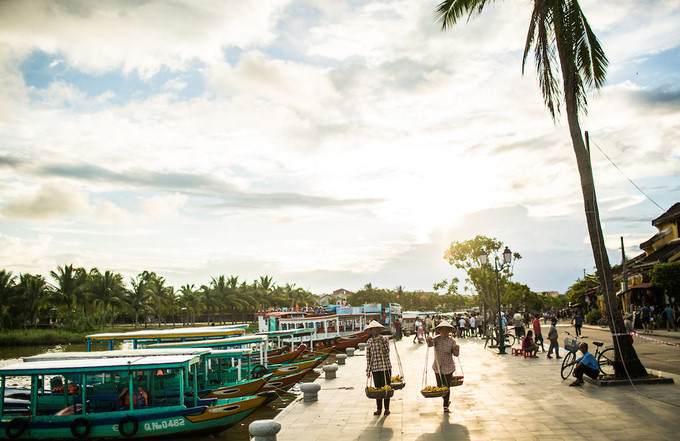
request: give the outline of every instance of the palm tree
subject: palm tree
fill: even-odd
[[[27,323],[31,323],[34,328],[36,327],[40,313],[49,310],[49,305],[46,301],[50,294],[50,290],[49,286],[43,277],[39,275],[21,274],[19,283],[17,287],[17,292],[19,296],[18,300],[15,304],[19,315],[22,319],[23,325],[25,329]]]
[[[103,274],[98,271],[95,267],[90,273],[91,277],[91,292],[94,299],[93,304],[100,307],[102,320],[105,324],[107,316],[107,312],[110,308],[109,323],[113,324],[115,317],[115,308],[122,305],[122,300],[125,290],[122,275],[108,270]]]
[[[586,217],[591,245],[609,317],[609,326],[614,338],[616,358],[615,369],[617,377],[628,375],[633,378],[645,377],[647,373],[628,338],[618,306],[611,268],[606,251],[600,220],[589,154],[584,141],[579,121],[579,113],[587,113],[586,93],[591,88],[600,89],[605,81],[608,61],[603,49],[589,25],[577,0],[534,0],[522,64],[523,73],[529,51],[533,48],[539,82],[544,102],[555,122],[563,100],[566,110],[570,134],[580,177]],[[436,12],[443,30],[453,27],[463,16],[470,18],[481,13],[489,0],[444,0],[437,7]]]
[[[150,309],[149,305],[152,299],[152,293],[147,283],[140,274],[136,279],[130,279],[131,289],[126,291],[125,300],[126,303],[134,315],[134,326],[137,327],[138,323],[138,319],[141,311],[143,313],[145,328],[146,326],[146,312]]]
[[[11,298],[14,297],[16,290],[16,278],[13,276],[11,271],[2,270],[0,270],[0,330],[5,326],[5,315],[7,307]]]
[[[201,304],[201,299],[199,293],[195,289],[195,285],[191,284],[187,284],[182,286],[180,290],[182,296],[180,301],[184,308],[186,308],[187,313],[191,313],[191,323],[195,325],[196,319],[196,312],[200,310]]]
[[[58,301],[62,304],[66,306],[67,313],[66,318],[70,317],[76,305],[78,298],[82,293],[87,279],[82,277],[82,269],[76,268],[71,264],[58,267],[56,271],[50,271],[51,277],[57,282],[54,288],[54,292]]]

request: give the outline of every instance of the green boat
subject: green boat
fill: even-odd
[[[96,359],[103,359],[127,357],[144,357],[170,355],[197,355],[201,358],[197,368],[198,378],[199,397],[204,398],[213,397],[223,399],[255,394],[264,386],[271,375],[267,375],[257,378],[248,378],[251,367],[249,360],[252,351],[248,348],[241,349],[215,350],[208,348],[188,348],[144,349],[120,350],[88,352],[58,352],[41,354],[24,358],[24,362],[30,363],[44,361]],[[16,389],[5,395],[13,399],[28,398],[28,390],[23,391]],[[178,395],[179,391],[177,385],[172,392],[164,387],[164,395]],[[52,397],[55,407],[64,403],[57,397]],[[90,384],[98,382],[96,378],[89,378],[86,382]],[[43,399],[43,406],[46,406],[47,399]],[[166,376],[165,384],[169,381]]]
[[[199,355],[174,355],[41,361],[14,364],[0,368],[0,396],[4,397],[8,378],[30,382],[30,393],[25,407],[16,404],[8,405],[4,398],[0,403],[0,439],[83,439],[87,437],[105,439],[155,437],[201,433],[218,433],[241,420],[267,400],[267,396],[250,396],[228,399],[201,399],[198,394],[198,373]],[[57,412],[51,412],[55,397],[63,403]],[[53,382],[54,378],[62,379],[62,386]],[[177,389],[178,394],[169,393]],[[50,405],[44,406],[43,401]]]

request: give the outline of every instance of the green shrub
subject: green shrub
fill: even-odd
[[[593,325],[597,324],[600,319],[602,318],[602,314],[600,310],[593,310],[586,314],[585,319],[586,323]]]
[[[78,343],[84,343],[85,339],[83,334],[74,333],[58,329],[52,330],[13,330],[0,332],[0,346],[4,347],[15,346],[53,345],[59,344]]]

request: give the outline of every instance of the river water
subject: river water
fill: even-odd
[[[216,437],[210,435],[181,437],[182,440],[195,441],[204,441],[212,439],[235,441],[249,441],[248,425],[254,421],[264,419],[272,419],[301,394],[297,385],[281,396],[281,397],[264,406],[258,408],[246,418],[234,426],[222,432]],[[21,362],[24,357],[50,352],[82,352],[87,351],[87,344],[69,344],[63,345],[16,347],[0,347],[0,366]],[[312,381],[318,377],[321,371],[317,368],[315,372],[311,372],[303,378],[303,382]],[[8,379],[7,387],[27,387],[29,384],[11,383],[12,379]],[[127,349],[131,348],[125,343],[115,349]],[[105,350],[108,346],[102,345],[101,349],[94,346],[93,350]],[[169,437],[166,439],[176,439],[176,437]]]

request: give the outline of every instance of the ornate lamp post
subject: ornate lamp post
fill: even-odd
[[[502,255],[504,262],[498,267],[498,257],[494,258],[495,286],[498,304],[498,325],[497,334],[499,354],[506,354],[505,349],[506,348],[504,335],[502,329],[502,314],[500,292],[498,286],[498,275],[500,271],[509,266],[512,260],[512,253],[506,245]],[[486,266],[488,262],[488,255],[483,249],[479,255],[479,259],[482,266]]]

